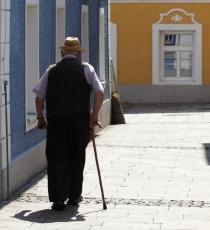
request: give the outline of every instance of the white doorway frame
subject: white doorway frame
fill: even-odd
[[[82,5],[81,10],[81,46],[84,50],[84,52],[82,54],[82,61],[87,62],[89,62],[89,7],[86,5]]]
[[[105,15],[104,8],[100,8],[99,11],[99,77],[102,82],[104,85],[105,87],[105,80],[106,82],[105,75],[105,30],[105,24],[104,26],[105,20]]]
[[[111,56],[111,60],[112,58],[115,73],[116,79],[117,77],[117,24],[116,24],[112,22],[110,22],[110,31],[111,29],[110,36],[110,45],[111,51],[110,49]]]
[[[56,0],[56,45],[55,50],[56,62],[58,62],[62,59],[61,55],[60,46],[64,45],[62,44],[64,43],[66,30],[65,31],[66,22],[65,17],[66,19],[66,7],[65,0]]]

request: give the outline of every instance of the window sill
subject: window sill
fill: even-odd
[[[101,81],[101,83],[104,89],[106,88],[106,83],[108,82],[104,81]]]
[[[27,132],[36,127],[37,123],[36,114],[27,114],[26,130],[26,132]]]
[[[154,82],[153,85],[200,85],[203,83],[198,81],[192,80],[160,80],[162,81]]]

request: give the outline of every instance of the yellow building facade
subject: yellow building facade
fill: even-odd
[[[113,36],[116,52],[117,78],[121,96],[123,102],[132,103],[204,103],[210,101],[210,19],[209,15],[210,11],[210,1],[194,0],[189,1],[179,0],[174,1],[166,0],[111,0],[111,20],[115,27],[116,37]]]

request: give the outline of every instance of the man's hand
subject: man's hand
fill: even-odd
[[[44,117],[39,117],[41,118],[36,118],[38,119],[37,128],[42,130],[43,129],[47,129],[47,122]]]
[[[40,129],[46,129],[47,127],[47,120],[46,122],[45,118],[43,114],[44,106],[44,99],[40,98],[41,97],[36,97],[35,99],[35,103],[37,115],[37,121],[38,119],[37,128]]]
[[[103,102],[104,92],[100,91],[96,91],[98,92],[95,92],[94,99],[94,103],[92,112],[90,118],[90,122],[89,124],[90,128],[93,128],[98,125],[100,126],[98,120],[98,115]]]

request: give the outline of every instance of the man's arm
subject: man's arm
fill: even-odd
[[[97,125],[98,121],[98,115],[103,102],[104,94],[104,92],[102,91],[96,91],[94,97],[94,103],[92,112],[90,118],[90,128],[92,128]]]
[[[47,127],[47,123],[44,117],[44,112],[43,114],[44,108],[44,103],[46,94],[48,79],[48,74],[50,70],[54,65],[53,65],[48,68],[39,80],[38,82],[33,89],[33,92],[36,96],[35,100],[35,104],[37,115],[37,117],[38,121],[37,126],[39,129],[43,129]]]
[[[47,127],[47,123],[45,119],[43,111],[44,111],[44,99],[40,98],[41,97],[36,97],[35,100],[35,104],[37,116],[38,121],[37,126],[37,128],[42,129],[48,128]]]
[[[44,106],[44,100],[42,98],[38,97],[36,97],[35,100],[35,104],[37,115],[37,117],[43,117],[44,115],[43,116]]]

